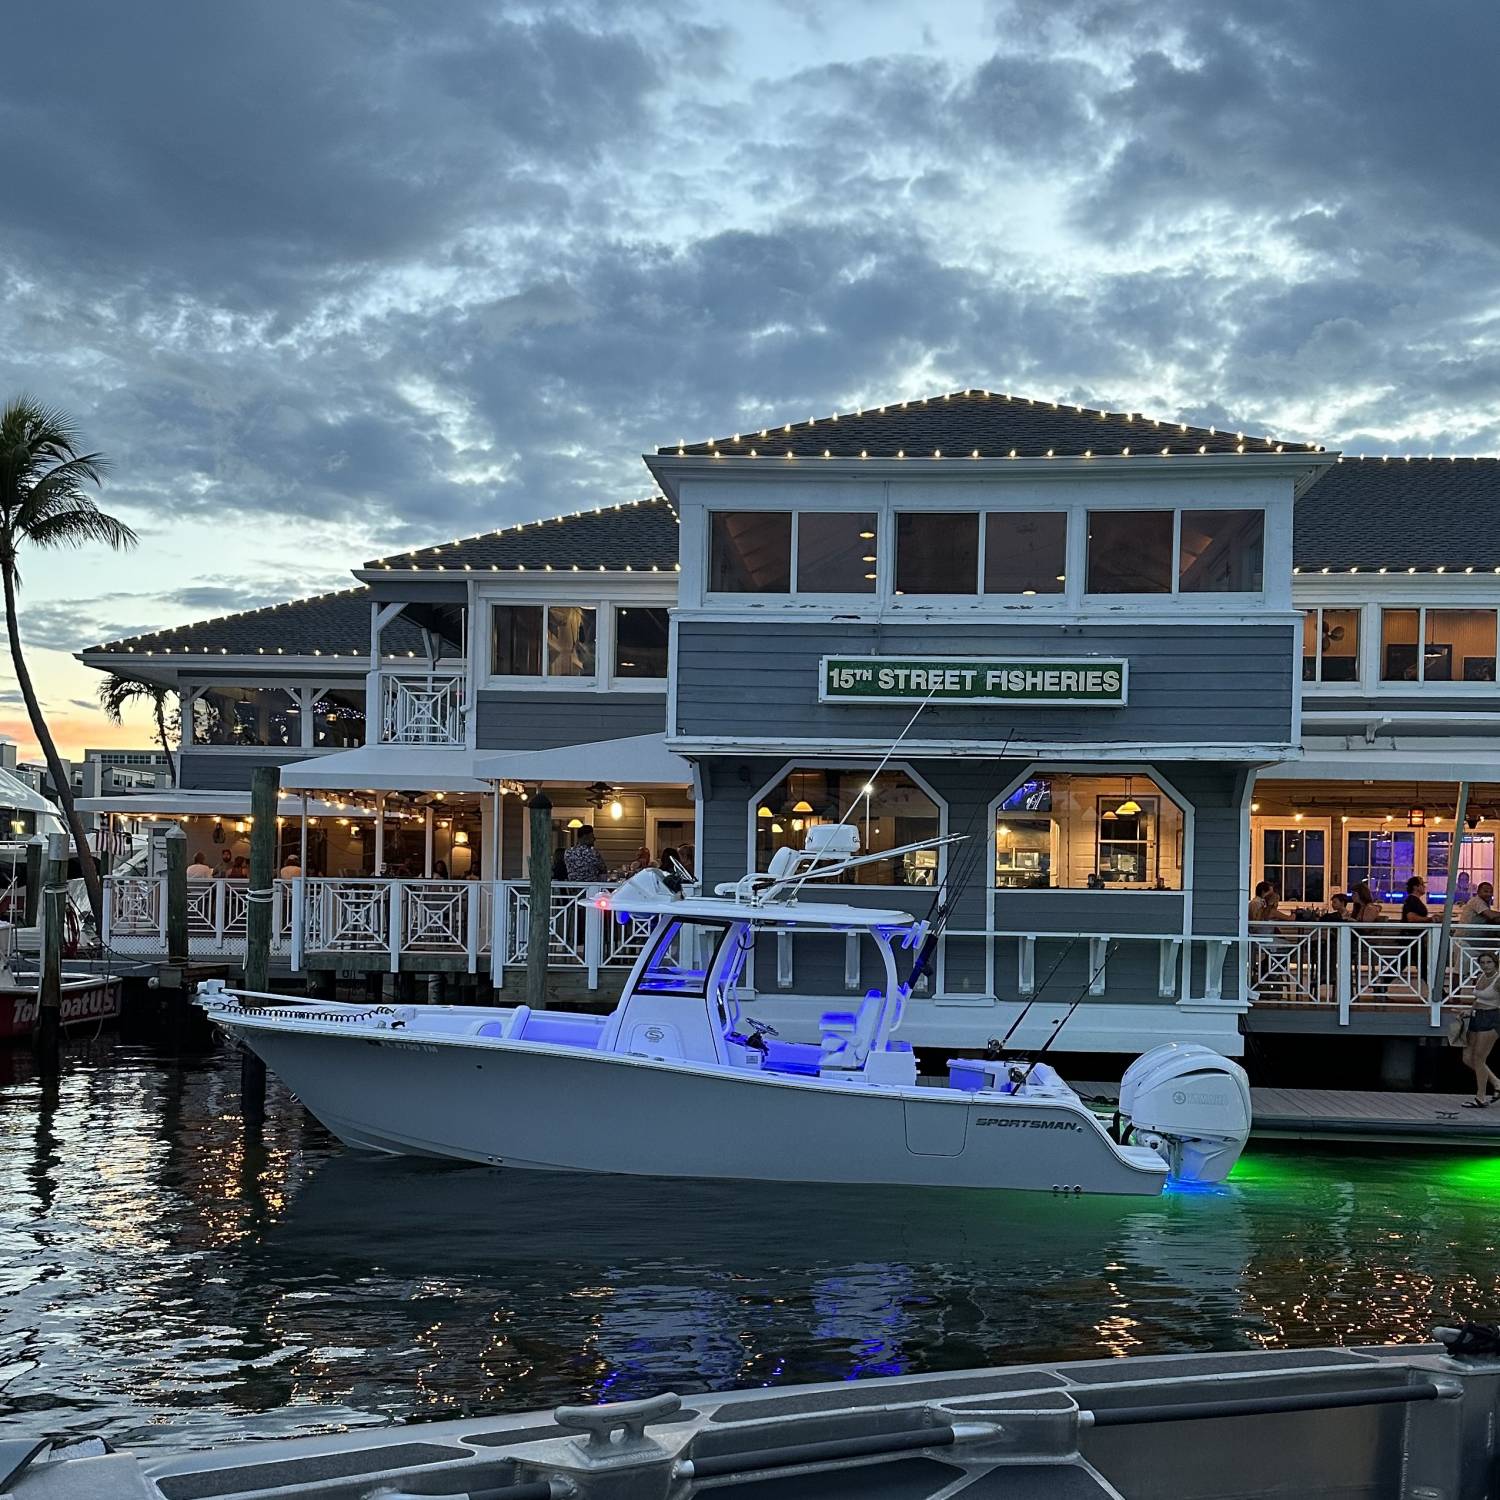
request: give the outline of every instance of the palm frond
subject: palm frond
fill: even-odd
[[[125,550],[136,545],[138,539],[134,531],[127,524],[100,510],[89,501],[42,516],[26,528],[20,537],[36,547],[68,546],[76,548],[95,542],[102,543],[116,550]]]

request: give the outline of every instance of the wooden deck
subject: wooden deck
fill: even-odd
[[[1325,1141],[1336,1139],[1392,1143],[1500,1147],[1500,1101],[1481,1110],[1462,1108],[1469,1095],[1414,1092],[1295,1089],[1252,1087],[1253,1138]]]

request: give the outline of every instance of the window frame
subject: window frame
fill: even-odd
[[[1479,696],[1495,693],[1500,686],[1500,607],[1481,601],[1445,601],[1437,604],[1425,597],[1419,600],[1383,599],[1372,603],[1378,630],[1370,634],[1373,651],[1374,688],[1387,694],[1398,694],[1434,689],[1440,693],[1455,692]],[[1427,616],[1432,613],[1466,612],[1488,612],[1496,617],[1497,669],[1494,680],[1474,681],[1461,678],[1427,679],[1426,671]],[[1416,640],[1418,675],[1415,679],[1387,679],[1384,674],[1385,633],[1384,618],[1386,612],[1411,611],[1417,615]]]
[[[746,804],[746,870],[757,870],[757,811],[769,793],[790,775],[799,770],[864,772],[867,777],[878,771],[902,771],[938,808],[938,838],[945,837],[949,830],[949,803],[910,762],[892,759],[882,764],[870,759],[817,758],[811,751],[808,755],[785,760],[776,772],[754,790]],[[922,892],[930,888],[905,885],[880,885],[818,880],[815,889],[857,892]],[[940,888],[946,880],[949,868],[949,845],[940,845],[937,850],[938,862],[933,890]]]
[[[1366,652],[1368,641],[1368,613],[1363,602],[1341,604],[1325,603],[1299,606],[1298,612],[1305,616],[1314,617],[1313,626],[1318,645],[1314,660],[1315,672],[1312,678],[1302,676],[1305,654],[1298,645],[1298,675],[1304,690],[1329,688],[1337,692],[1351,693],[1361,689],[1365,680]],[[1353,678],[1342,680],[1326,679],[1323,675],[1323,615],[1328,612],[1348,613],[1356,616],[1357,641],[1354,655],[1355,671]]]
[[[1103,763],[1035,761],[1011,779],[988,806],[989,928],[994,933],[996,896],[1047,899],[1060,898],[1173,899],[1184,903],[1184,912],[1190,912],[1195,870],[1195,838],[1196,806],[1158,767],[1146,762]],[[1015,890],[996,886],[994,879],[997,857],[997,828],[1004,802],[1029,780],[1063,776],[1141,778],[1154,784],[1154,790],[1146,792],[1173,804],[1181,820],[1181,886],[1164,890],[1106,885],[1097,890],[1068,886]],[[1156,845],[1158,870],[1160,865],[1161,820],[1158,808]],[[1051,816],[1047,814],[1021,814],[1017,816]]]

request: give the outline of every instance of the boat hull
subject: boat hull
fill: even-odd
[[[1027,1099],[933,1088],[874,1088],[564,1048],[474,1040],[424,1039],[420,1033],[323,1028],[220,1015],[218,1021],[253,1049],[327,1127],[354,1148],[534,1169],[770,1181],[1024,1189],[1067,1193],[1155,1195],[1164,1185],[1166,1166],[1150,1152],[1117,1148],[1091,1113],[1074,1099]]]
[[[120,983],[117,979],[88,977],[63,983],[60,1004],[60,1019],[63,1026],[94,1023],[120,1017]],[[0,1041],[17,1039],[31,1035],[36,1027],[40,1011],[38,990],[6,987],[0,989]]]

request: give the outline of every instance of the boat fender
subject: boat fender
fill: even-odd
[[[1474,1322],[1465,1320],[1457,1327],[1438,1327],[1433,1330],[1433,1337],[1444,1345],[1449,1355],[1455,1358],[1500,1358],[1500,1325]]]

